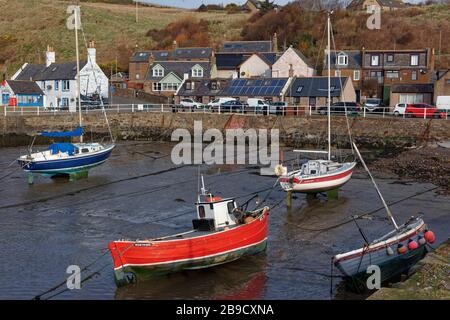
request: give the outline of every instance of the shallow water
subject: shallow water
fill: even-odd
[[[70,182],[66,179],[37,178],[34,185],[28,187],[25,174],[19,171],[2,180],[0,186],[0,263],[2,274],[0,281],[0,299],[30,299],[61,282],[67,277],[66,268],[71,265],[85,266],[99,257],[110,241],[122,238],[147,238],[185,231],[191,227],[196,196],[198,167],[194,166],[174,166],[170,160],[171,145],[166,143],[142,142],[120,143],[108,162],[90,172],[88,179]],[[335,254],[362,246],[363,241],[354,223],[324,232],[312,232],[304,229],[318,229],[341,222],[350,216],[379,208],[381,204],[370,181],[362,174],[355,174],[351,181],[343,187],[338,200],[326,201],[324,197],[310,199],[303,195],[297,195],[292,209],[288,210],[284,203],[271,211],[268,248],[266,253],[214,268],[180,273],[117,289],[112,272],[112,261],[107,253],[84,274],[82,278],[100,269],[99,275],[84,283],[81,290],[66,291],[55,297],[61,299],[318,299],[330,299],[330,258]],[[220,196],[242,196],[272,186],[275,181],[274,177],[259,176],[259,170],[251,166],[229,166],[202,167],[207,187]],[[439,244],[450,236],[450,198],[429,192],[396,205],[391,208],[400,223],[421,212],[425,220],[435,232]],[[419,192],[429,189],[434,185],[387,179],[377,179],[388,203]],[[384,211],[378,211],[373,220],[365,219],[358,222],[370,240],[375,239],[393,228],[386,221]],[[0,148],[0,177],[14,169],[6,167],[18,154],[24,153],[25,148]],[[364,298],[341,290],[341,279],[333,279],[334,298]],[[276,190],[267,198],[268,204],[275,204],[285,197],[284,192]],[[252,196],[237,199],[242,202]],[[261,193],[263,199],[267,193]]]

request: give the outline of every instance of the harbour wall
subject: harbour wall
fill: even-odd
[[[241,128],[245,130],[250,128],[259,129],[279,129],[281,143],[290,147],[323,147],[327,140],[327,118],[323,116],[303,117],[288,117],[197,113],[185,113],[131,112],[129,113],[108,113],[108,118],[113,134],[120,140],[147,140],[170,141],[173,130],[180,128],[186,129],[193,133],[194,121],[201,121],[203,130],[214,128],[221,130]],[[418,119],[353,117],[349,119],[349,125],[354,139],[358,144],[367,148],[405,148],[421,145],[426,143],[450,140],[450,120],[438,119]],[[78,122],[78,114],[66,114],[42,115],[19,115],[0,117],[0,147],[27,145],[30,141],[30,137],[41,131],[69,130],[74,128]],[[87,137],[93,136],[97,138],[108,135],[108,130],[104,116],[100,113],[83,114],[83,122]],[[349,148],[349,143],[347,124],[345,117],[332,117],[332,142],[340,148]]]

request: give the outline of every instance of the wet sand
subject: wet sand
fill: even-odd
[[[167,143],[145,142],[128,142],[119,144],[108,162],[90,172],[89,178],[72,183],[65,179],[36,178],[34,185],[28,187],[25,174],[18,171],[2,181],[0,188],[0,245],[3,276],[0,280],[0,299],[30,299],[67,278],[66,268],[73,264],[84,266],[98,258],[111,240],[123,238],[146,238],[181,232],[191,228],[197,187],[197,166],[174,166],[170,160],[171,145]],[[62,299],[321,299],[330,299],[330,259],[335,254],[362,246],[363,241],[355,225],[350,223],[338,228],[324,231],[319,230],[348,219],[352,215],[370,211],[382,207],[372,185],[363,172],[357,172],[349,183],[342,188],[339,199],[328,201],[322,196],[311,200],[302,195],[296,195],[291,209],[287,209],[284,202],[271,212],[267,253],[206,270],[186,272],[156,279],[148,282],[117,289],[113,280],[111,257],[107,254],[83,275],[102,269],[99,275],[84,284],[81,290],[68,291],[56,297]],[[202,166],[207,187],[219,196],[239,196],[238,202],[245,202],[255,191],[271,187],[277,178],[259,175],[259,169],[253,166],[230,165],[224,166]],[[425,220],[437,235],[437,245],[449,238],[450,214],[449,197],[432,191],[395,205],[391,208],[400,223],[413,215],[423,214]],[[433,184],[375,175],[388,203],[433,188]],[[374,214],[372,219],[364,219],[359,222],[369,239],[374,239],[392,229],[381,210]],[[17,155],[24,152],[26,148],[5,148],[0,151],[1,175],[11,169],[4,169]],[[333,279],[334,298],[366,298],[342,291],[339,279]],[[285,193],[276,188],[267,199],[267,204],[275,204],[285,197]],[[259,198],[264,198],[267,193],[261,193]],[[294,155],[286,153],[286,159]]]

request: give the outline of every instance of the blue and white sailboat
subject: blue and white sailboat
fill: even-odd
[[[83,143],[83,134],[80,93],[80,69],[78,43],[78,29],[81,28],[81,21],[79,17],[79,10],[74,10],[75,18],[75,34],[77,66],[77,89],[79,117],[79,127],[72,131],[54,132],[42,132],[37,135],[50,138],[66,138],[79,137],[79,143],[72,143],[64,142],[51,144],[45,151],[32,152],[32,147],[35,140],[34,138],[27,155],[22,155],[17,159],[19,164],[24,171],[29,173],[28,180],[30,184],[33,183],[33,173],[42,174],[46,176],[53,176],[63,174],[71,175],[80,173],[86,177],[88,170],[103,163],[110,157],[111,153],[115,146],[114,141],[104,107],[102,98],[101,103],[111,138],[111,144],[95,143]],[[88,54],[88,63],[92,63]]]

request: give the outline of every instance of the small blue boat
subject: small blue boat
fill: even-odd
[[[114,144],[107,145],[99,143],[71,143],[64,142],[60,143],[54,143],[45,150],[32,153],[18,157],[18,162],[23,170],[30,173],[38,173],[48,176],[52,176],[60,174],[71,174],[88,170],[105,162],[110,157],[111,153],[115,146]],[[67,132],[43,132],[38,135],[51,138],[64,138],[81,136],[83,133],[83,129],[80,126],[73,131]]]

